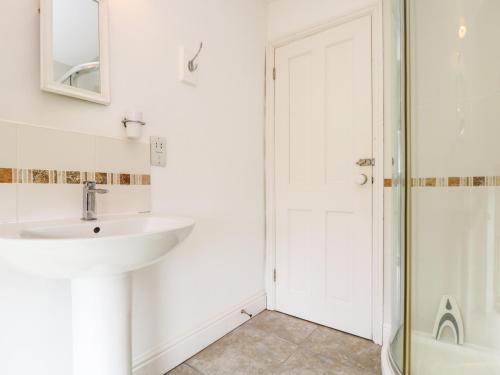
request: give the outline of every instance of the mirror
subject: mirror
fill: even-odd
[[[99,67],[100,63],[99,54],[99,27],[98,23],[99,15],[98,2],[91,0],[53,0],[53,76],[56,82],[73,87],[89,90],[100,94],[100,80]]]
[[[41,0],[41,43],[42,79],[41,86],[42,90],[104,104],[110,104],[108,74],[109,69],[107,52],[108,48],[107,21],[107,0]]]

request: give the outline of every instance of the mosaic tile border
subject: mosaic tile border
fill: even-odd
[[[428,177],[412,178],[412,187],[500,187],[500,176],[468,176],[466,177]],[[393,179],[384,179],[384,187],[393,187]]]
[[[13,184],[80,184],[87,180],[94,181],[101,185],[151,185],[151,175],[143,174],[115,173],[105,172],[67,171],[40,169],[27,169],[5,168],[0,168],[0,183]]]

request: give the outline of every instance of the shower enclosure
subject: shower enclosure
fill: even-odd
[[[394,142],[393,152],[394,158],[392,189],[393,220],[392,305],[390,342],[384,354],[385,373],[412,375],[500,375],[500,0],[392,0],[390,18],[392,26],[391,53],[392,96],[391,101]]]

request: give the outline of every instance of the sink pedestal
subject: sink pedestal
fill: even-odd
[[[132,375],[131,343],[131,272],[151,265],[159,261],[189,235],[195,224],[193,219],[157,214],[106,216],[96,221],[85,221],[74,219],[6,224],[0,225],[0,262],[5,262],[28,274],[57,279],[70,279],[72,287],[73,375]]]
[[[72,279],[73,359],[73,375],[131,375],[131,275],[127,273],[116,276]]]

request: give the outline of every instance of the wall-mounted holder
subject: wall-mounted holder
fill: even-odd
[[[203,47],[203,43],[201,42],[197,52],[195,53],[192,51],[187,50],[184,46],[179,47],[179,79],[180,81],[191,85],[196,86],[198,82],[198,70],[199,66],[198,59]]]
[[[127,137],[130,139],[139,139],[142,134],[142,127],[147,124],[143,121],[143,116],[142,112],[129,112],[122,121],[122,123],[126,130]]]

